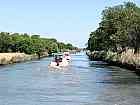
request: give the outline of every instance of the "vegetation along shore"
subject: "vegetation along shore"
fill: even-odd
[[[140,8],[135,4],[131,2],[127,2],[122,5],[119,5],[112,7],[105,8],[102,13],[102,19],[100,23],[99,22],[99,27],[94,31],[90,33],[90,37],[89,37],[87,49],[90,51],[87,53],[92,60],[103,60],[109,62],[110,64],[114,64],[120,66],[126,67],[130,69],[140,73]]]
[[[77,50],[78,48],[73,46],[71,43],[66,44],[62,42],[58,42],[56,39],[52,38],[43,38],[39,36],[41,35],[29,35],[25,33],[23,34],[15,33],[1,32],[0,35],[0,65],[14,63],[24,61],[30,60],[34,59],[48,56],[50,54],[59,52],[63,51],[72,50]]]

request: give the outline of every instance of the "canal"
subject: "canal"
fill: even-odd
[[[131,71],[117,67],[113,66],[109,66],[102,62],[93,61],[89,61],[88,57],[83,53],[79,53],[72,56],[72,60],[69,66],[62,70],[52,70],[48,69],[48,65],[53,58],[46,58],[39,60],[3,66],[0,67],[0,105],[140,105],[140,77]]]

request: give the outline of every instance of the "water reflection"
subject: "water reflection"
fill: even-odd
[[[121,105],[139,105],[140,101],[139,99],[140,95],[140,81],[139,76],[132,72],[125,69],[120,69],[122,68],[106,65],[104,62],[90,61],[83,53],[78,55],[72,55],[72,61],[69,67],[62,70],[52,70],[48,69],[48,65],[52,58],[46,58],[39,61],[39,60],[23,63],[13,65],[9,65],[4,67],[0,67],[0,103],[6,105],[116,105],[114,104]]]

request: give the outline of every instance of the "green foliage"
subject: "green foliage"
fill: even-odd
[[[11,40],[12,42],[10,35],[9,37],[9,33],[1,32],[0,35],[0,52],[8,52],[10,50],[9,47],[11,43]]]
[[[74,47],[70,44],[65,44],[61,42],[59,42],[55,39],[54,38],[50,39],[46,38],[40,38],[40,35],[35,35],[29,36],[29,35],[25,33],[23,34],[15,33],[11,34],[6,32],[1,32],[0,35],[0,52],[22,52],[28,54],[38,54],[39,57],[43,52],[48,52],[49,54],[54,53],[55,53],[64,49],[69,49],[71,50],[75,48],[76,47]]]
[[[112,7],[109,7],[102,11],[102,20],[99,25],[99,28],[97,29],[93,32],[91,32],[90,37],[88,41],[88,49],[92,51],[97,50],[95,51],[108,50],[106,51],[110,50],[116,52],[121,51],[119,50],[124,51],[125,48],[134,48],[136,54],[139,50],[140,46],[140,8],[135,5],[136,4],[129,2],[124,3],[124,5],[120,5]]]

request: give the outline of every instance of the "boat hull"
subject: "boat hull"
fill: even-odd
[[[49,67],[56,68],[65,67],[69,65],[69,62],[65,59],[63,59],[61,63],[60,61],[58,66],[56,62],[51,62],[49,65]]]

